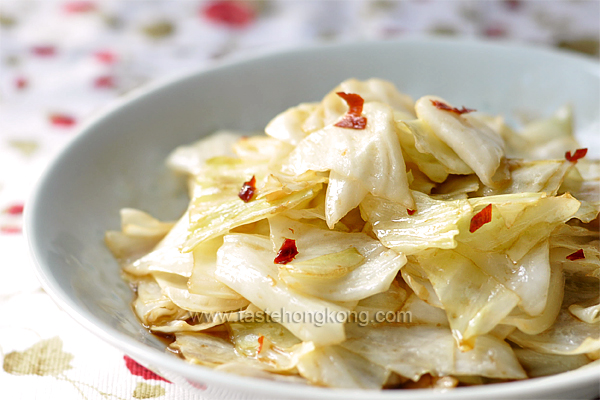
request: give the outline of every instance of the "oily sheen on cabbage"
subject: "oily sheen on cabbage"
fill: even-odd
[[[174,149],[166,165],[189,180],[190,204],[178,221],[160,221],[141,210],[121,209],[122,229],[106,232],[106,243],[122,267],[123,276],[135,289],[134,311],[147,330],[173,338],[169,347],[189,362],[235,374],[284,382],[338,388],[374,389],[449,388],[526,379],[587,367],[600,363],[600,267],[598,215],[600,207],[600,161],[590,159],[573,135],[571,110],[565,106],[554,115],[514,130],[499,117],[484,114],[429,94],[415,101],[387,81],[347,79],[317,103],[302,103],[275,116],[262,133],[251,135],[222,130],[193,144]]]

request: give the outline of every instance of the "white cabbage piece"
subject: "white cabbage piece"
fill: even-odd
[[[407,291],[395,280],[394,280],[387,291],[373,295],[364,299],[360,300],[354,309],[357,321],[362,324],[368,323],[371,321],[375,321],[376,314],[391,312],[399,311],[403,306],[407,297]]]
[[[270,164],[271,168],[277,168],[279,161],[289,154],[289,153],[294,147],[289,144],[273,138],[262,136],[250,136],[241,138],[233,144],[233,151],[240,159],[257,162],[265,162]]]
[[[121,228],[123,233],[132,236],[141,236],[154,237],[163,236],[174,226],[174,222],[163,222],[156,219],[149,214],[140,210],[129,208],[124,208],[120,210],[121,222]]]
[[[420,299],[415,293],[411,293],[402,307],[401,311],[405,313],[411,313],[405,315],[410,315],[410,322],[414,324],[424,324],[438,326],[444,326],[449,327],[448,319],[444,310],[440,308],[435,307]]]
[[[193,175],[199,173],[202,169],[206,160],[218,156],[234,156],[232,147],[234,143],[238,141],[242,135],[241,133],[222,130],[214,133],[192,144],[178,147],[169,156],[166,162],[168,167],[176,171]]]
[[[380,389],[387,380],[390,374],[389,370],[369,361],[362,357],[340,346],[328,346],[315,349],[314,351],[304,354],[300,359],[297,365],[299,374],[315,385],[337,388]]]
[[[168,333],[185,332],[198,332],[208,330],[223,324],[226,322],[234,322],[242,320],[246,318],[252,318],[257,309],[250,304],[245,310],[230,312],[189,313],[189,318],[185,320],[172,320],[160,325],[154,325],[149,328],[154,332]]]
[[[215,368],[220,365],[237,361],[239,358],[235,351],[233,344],[229,341],[221,338],[204,333],[176,333],[176,339],[169,347],[178,351],[182,354],[187,361],[197,364]]]
[[[274,321],[280,323],[296,336],[304,341],[312,341],[316,345],[320,346],[340,343],[345,340],[344,323],[347,319],[349,310],[333,303],[295,292],[287,287],[283,282],[279,280],[277,267],[273,261],[276,255],[269,238],[252,235],[238,234],[232,234],[224,236],[224,243],[217,253],[217,268],[215,272],[215,277],[271,316]]]
[[[414,256],[409,256],[407,259],[407,263],[401,270],[401,275],[404,281],[412,290],[416,296],[431,306],[443,309],[443,306],[428,278],[426,271],[419,266],[418,262]]]
[[[421,154],[411,158],[420,166],[420,158],[430,158],[422,156],[426,154],[433,156],[443,167],[447,174],[469,175],[474,173],[474,170],[462,160],[452,148],[438,137],[425,120],[419,119],[408,121],[404,121],[396,119],[400,132],[408,131],[413,136],[415,149]],[[403,150],[405,144],[403,140]]]
[[[295,367],[302,356],[313,351],[315,347],[312,342],[302,342],[280,324],[273,322],[265,322],[261,323],[249,322],[235,322],[228,324],[228,329],[230,333],[230,338],[238,354],[254,359],[269,366],[268,370],[281,371],[290,370]]]
[[[337,176],[358,181],[368,192],[380,197],[398,202],[408,208],[414,209],[414,202],[409,190],[405,164],[396,132],[392,108],[381,103],[366,103],[362,113],[367,119],[366,129],[360,130],[349,129],[328,125],[320,130],[313,132],[298,144],[283,167],[283,171],[297,176],[309,170],[318,171],[335,171]],[[350,209],[325,214],[345,215]],[[343,204],[333,200],[325,204]],[[327,221],[331,229],[335,221]],[[331,195],[339,194],[332,191]]]
[[[590,359],[583,354],[571,355],[562,355],[542,353],[529,349],[514,348],[514,352],[527,374],[531,378],[553,375],[569,371],[574,370],[590,363]]]
[[[249,301],[240,296],[229,298],[221,298],[208,295],[194,294],[189,292],[186,278],[174,274],[154,273],[153,275],[161,288],[162,292],[175,304],[182,309],[194,312],[222,312],[239,310],[249,305]]]
[[[330,227],[334,227],[349,211],[357,207],[369,192],[357,179],[347,178],[335,171],[331,171],[329,177],[329,181],[326,192],[325,205],[325,219]]]
[[[499,182],[494,179],[496,172],[500,169],[504,155],[504,146],[502,138],[483,123],[467,114],[461,115],[438,109],[431,102],[438,101],[451,105],[443,99],[433,96],[424,96],[415,103],[416,114],[421,121],[430,127],[436,136],[453,150],[477,175],[486,186],[495,187]]]
[[[320,103],[310,114],[303,123],[302,127],[305,132],[311,133],[337,121],[347,110],[347,104],[336,93],[341,92],[358,94],[364,99],[365,103],[372,102],[379,102],[387,104],[405,119],[414,119],[414,102],[410,96],[400,93],[396,87],[391,82],[374,78],[363,81],[351,78],[343,82],[326,95]]]
[[[129,208],[124,208],[120,210],[121,224],[121,231],[116,231],[110,230],[105,233],[105,243],[113,255],[119,262],[122,266],[126,265],[148,253],[157,245],[169,231],[173,227],[174,223],[170,222],[161,222],[150,215],[140,210]]]
[[[432,154],[418,150],[415,135],[407,125],[400,118],[397,114],[393,114],[397,125],[397,130],[396,130],[406,164],[413,170],[417,169],[434,182],[444,182],[449,174],[447,168],[436,158]]]
[[[552,263],[560,264],[565,271],[584,275],[600,277],[599,273],[600,269],[600,243],[598,231],[589,229],[584,227],[562,224],[552,234],[550,238],[551,249],[550,254],[550,258]],[[575,260],[570,260],[566,257],[579,250],[583,250],[584,258]]]
[[[474,348],[468,352],[461,352],[457,346],[449,329],[431,325],[388,325],[359,327],[355,324],[350,324],[347,329],[348,339],[341,345],[349,350],[358,354],[372,362],[412,380],[416,381],[423,375],[428,373],[434,376],[461,375],[475,375],[503,379],[525,379],[526,375],[517,360],[510,346],[502,341],[491,336],[481,336],[477,338]]]
[[[470,218],[459,221],[459,228],[460,232],[455,239],[477,250],[484,251],[503,251],[514,261],[518,261],[534,246],[542,240],[548,237],[555,228],[569,219],[577,212],[580,202],[568,194],[556,197],[549,197],[542,193],[521,193],[467,199],[477,213],[488,204],[492,204],[492,220],[482,226],[473,233],[469,231]]]
[[[298,144],[309,133],[303,129],[303,125],[307,118],[319,107],[319,103],[302,103],[297,106],[292,107],[281,113],[269,122],[265,129],[265,133],[271,137],[294,146]]]
[[[217,258],[217,252],[223,243],[222,237],[218,237],[203,242],[196,247],[193,252],[193,269],[190,278],[188,279],[187,286],[190,293],[225,299],[241,299],[240,295],[215,278],[215,274]]]
[[[452,333],[461,349],[468,350],[474,346],[475,338],[491,331],[519,302],[519,297],[481,269],[470,259],[453,250],[430,250],[417,256],[420,267],[424,270],[447,314]]]
[[[387,290],[406,260],[405,256],[388,249],[364,233],[346,233],[327,230],[282,217],[277,216],[270,219],[271,235],[274,250],[278,250],[285,238],[295,240],[298,253],[296,259],[285,265],[279,267],[279,278],[293,290],[326,300],[340,302],[360,300]]]
[[[407,167],[408,171],[407,174],[409,181],[409,188],[414,191],[418,191],[426,194],[430,194],[437,185],[434,181],[430,180],[428,176],[421,172],[419,168],[408,162],[407,163]]]
[[[580,208],[574,217],[587,224],[597,218],[600,211],[600,160],[588,160],[584,158],[578,161],[575,168],[570,170],[559,191],[561,193],[569,192],[582,203]]]
[[[480,182],[476,175],[473,174],[469,175],[454,175],[450,176],[442,183],[436,186],[435,190],[431,195],[432,198],[438,200],[460,200],[467,199],[469,194],[477,191],[480,187]]]
[[[509,159],[508,163],[511,179],[509,185],[499,189],[485,188],[482,195],[486,196],[502,194],[509,194],[531,192],[543,192],[549,195],[556,195],[566,176],[573,167],[573,164],[565,160],[544,160],[528,161],[517,159]]]
[[[549,118],[536,120],[528,124],[519,131],[504,129],[504,138],[507,145],[507,152],[511,158],[522,158],[531,160],[550,159],[563,159],[566,151],[576,149],[580,147],[573,134],[573,120],[572,109],[569,105],[565,105],[558,110]]]
[[[497,252],[483,252],[461,244],[454,250],[473,261],[481,269],[519,297],[519,307],[527,314],[533,316],[540,315],[546,307],[550,282],[551,271],[549,257],[549,243],[547,239],[541,241],[537,244],[519,260],[513,261],[505,254]]]
[[[133,303],[133,309],[140,320],[146,326],[160,325],[172,320],[185,319],[189,316],[189,313],[175,305],[168,297],[163,294],[160,287],[153,277],[144,277],[142,278],[136,278],[133,283],[137,289],[136,291],[137,295]]]
[[[550,263],[550,276],[546,298],[546,302],[544,310],[538,315],[532,316],[519,309],[514,309],[501,323],[516,327],[522,332],[531,335],[535,335],[548,329],[555,321],[560,311],[563,300],[564,290],[564,276],[562,268],[560,264]]]
[[[188,277],[192,274],[193,264],[192,254],[180,252],[180,248],[186,240],[188,235],[189,218],[189,214],[186,212],[159,243],[153,248],[151,252],[136,260],[123,266],[123,270],[128,273],[135,275],[144,275],[156,272],[164,272],[179,275],[184,277]]]
[[[229,335],[236,349],[239,353],[249,357],[256,357],[262,350],[264,346],[264,340],[262,345],[259,339],[262,337],[268,339],[272,345],[282,348],[290,348],[302,342],[282,325],[275,322],[267,321],[265,317],[263,322],[251,322],[241,321],[227,323]]]
[[[565,282],[564,298],[562,303],[562,307],[553,325],[544,331],[536,335],[529,335],[520,331],[516,331],[509,335],[508,339],[522,347],[544,353],[570,355],[594,352],[600,350],[600,321],[589,323],[581,320],[568,311],[570,306],[577,303],[584,303],[591,300],[595,302],[600,294],[600,287],[596,278],[578,276],[567,274]]]
[[[372,196],[367,196],[360,206],[363,218],[372,224],[373,231],[381,242],[385,246],[408,255],[414,254],[429,248],[454,248],[456,244],[455,236],[459,233],[458,224],[461,219],[471,215],[472,208],[468,201],[464,200],[447,201],[434,199],[422,193],[413,191],[412,195],[416,203],[415,207],[416,213],[409,215],[407,210],[399,204],[380,198]]]
[[[600,298],[594,298],[580,304],[573,304],[568,307],[569,312],[580,320],[589,324],[600,322]]]
[[[272,200],[260,195],[259,176],[260,166],[252,170],[245,167],[245,163],[231,159],[229,160],[221,160],[214,168],[210,165],[205,168],[207,173],[214,173],[217,179],[207,176],[197,177],[196,182],[195,197],[191,200],[190,211],[190,234],[183,247],[184,252],[190,252],[201,242],[227,233],[230,229],[257,221],[295,207],[315,197],[322,187],[322,178],[315,175],[310,175],[315,179],[306,181],[296,187],[292,188],[289,194],[284,194]],[[257,193],[254,198],[247,202],[242,201],[238,195],[243,183],[251,178],[255,174],[257,181]],[[228,172],[229,177],[222,171],[229,171],[227,165],[240,166],[239,170]]]

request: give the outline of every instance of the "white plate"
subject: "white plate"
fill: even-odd
[[[597,62],[572,54],[506,44],[432,39],[389,41],[303,48],[234,62],[155,84],[132,93],[84,127],[77,138],[60,155],[46,172],[26,209],[26,232],[37,267],[37,273],[45,289],[66,312],[92,332],[147,365],[157,367],[171,376],[183,377],[208,384],[210,389],[250,393],[262,398],[369,399],[454,399],[555,397],[588,398],[598,395],[599,371],[590,368],[545,378],[477,387],[458,388],[442,395],[428,391],[383,391],[371,392],[299,387],[231,375],[187,363],[164,352],[164,344],[143,329],[130,309],[131,290],[120,278],[119,267],[103,244],[104,231],[119,227],[118,209],[128,206],[143,209],[160,218],[174,219],[185,209],[186,200],[180,186],[165,169],[163,159],[174,148],[221,128],[249,131],[260,129],[277,113],[300,102],[319,100],[338,83],[349,77],[364,79],[375,76],[393,81],[399,89],[417,98],[426,94],[440,95],[452,103],[514,118],[519,112],[546,116],[565,103],[571,103],[575,111],[577,127],[592,155],[599,155],[600,68]]]

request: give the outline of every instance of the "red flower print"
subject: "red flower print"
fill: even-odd
[[[97,77],[94,81],[94,86],[97,88],[113,88],[117,85],[115,85],[115,81],[113,77],[106,75],[108,76],[103,76]]]
[[[39,46],[34,46],[31,48],[31,52],[35,55],[43,57],[47,57],[52,56],[56,54],[56,49],[54,46],[46,45],[37,45]]]
[[[68,115],[62,114],[51,114],[49,117],[50,123],[55,126],[62,127],[66,128],[75,125],[76,121],[75,118],[72,117]]]
[[[505,28],[501,26],[496,25],[492,25],[487,27],[486,27],[484,31],[484,35],[488,37],[503,37],[507,35],[507,32]]]
[[[191,380],[187,380],[188,383],[195,388],[202,390],[206,390],[207,388],[207,386],[205,384],[197,382]]]
[[[14,215],[19,215],[23,214],[24,206],[22,203],[17,203],[19,204],[14,204],[6,208],[3,212],[7,214]]]
[[[71,13],[82,13],[94,11],[96,9],[96,5],[90,1],[71,1],[64,4],[63,8],[66,12]]]
[[[108,50],[99,50],[101,51],[97,51],[94,55],[96,59],[100,62],[104,64],[113,64],[117,59],[117,55],[112,52]]]
[[[249,25],[254,20],[255,16],[254,11],[249,4],[243,2],[230,0],[225,0],[221,1],[213,1],[208,3],[201,12],[207,19],[217,24],[224,25],[231,28],[243,28]]]
[[[18,77],[14,79],[14,84],[17,89],[21,90],[25,89],[28,85],[28,81],[26,78],[22,77]]]
[[[132,375],[139,376],[146,380],[155,380],[164,381],[170,383],[172,383],[151,371],[139,364],[128,356],[126,355],[122,358],[124,358],[126,366]]]
[[[18,226],[6,225],[2,225],[4,226],[0,226],[0,233],[5,234],[19,234],[22,232],[22,228]]]

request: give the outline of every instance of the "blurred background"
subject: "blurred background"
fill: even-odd
[[[0,0],[0,253],[3,257],[0,267],[0,353],[5,358],[0,374],[0,398],[57,398],[201,398],[155,377],[119,352],[89,334],[60,312],[43,292],[32,273],[26,244],[22,236],[22,213],[35,181],[49,161],[74,137],[82,124],[110,102],[131,90],[157,78],[210,66],[223,60],[309,44],[357,41],[429,35],[457,36],[466,39],[500,40],[566,49],[599,59],[600,0],[524,1],[346,0],[280,0],[234,1],[169,0],[159,1],[127,0],[66,1],[44,0]],[[35,364],[48,367],[55,379],[41,379],[45,374],[22,366]],[[41,313],[49,324],[39,324]]]
[[[40,170],[72,137],[81,123],[101,107],[130,90],[159,77],[208,66],[222,60],[272,50],[309,44],[397,38],[421,35],[438,35],[505,40],[565,48],[598,57],[599,49],[600,2],[596,0],[548,1],[437,1],[433,0],[375,1],[290,0],[222,1],[178,0],[150,1],[136,0],[56,1],[0,0],[0,188],[0,210],[23,201]],[[0,231],[18,231],[19,223],[0,213]]]

